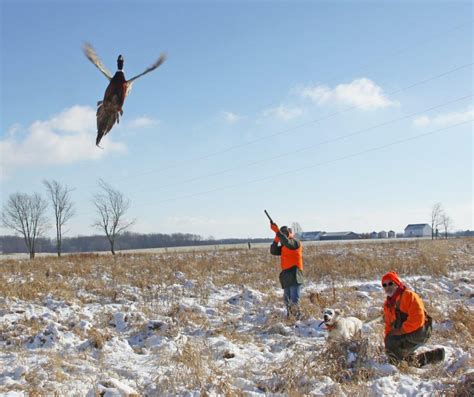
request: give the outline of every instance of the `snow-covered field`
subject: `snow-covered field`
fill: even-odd
[[[270,256],[268,247],[241,248],[217,250],[119,255],[115,258],[103,255],[69,255],[60,259],[48,257],[29,260],[6,259],[1,261],[0,312],[0,396],[51,395],[65,396],[260,395],[387,395],[472,395],[474,375],[473,364],[474,255],[472,238],[446,241],[419,241],[384,244],[304,246],[306,284],[302,297],[303,320],[287,319],[278,283],[279,259]],[[420,294],[435,322],[433,335],[427,347],[442,346],[446,349],[446,362],[420,369],[406,366],[396,367],[387,363],[382,346],[382,323],[374,323],[364,326],[364,340],[345,346],[328,346],[324,326],[320,326],[323,307],[339,308],[364,320],[376,318],[381,312],[384,297],[380,284],[380,275],[391,269],[397,270],[404,281]]]

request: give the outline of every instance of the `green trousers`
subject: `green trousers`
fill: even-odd
[[[385,351],[391,363],[395,364],[403,360],[409,360],[412,356],[413,351],[417,348],[426,343],[431,334],[431,326],[424,326],[413,332],[408,334],[396,335],[387,335],[385,338]]]

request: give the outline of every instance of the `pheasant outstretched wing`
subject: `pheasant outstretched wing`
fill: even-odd
[[[131,78],[132,79],[127,80],[127,83],[131,83],[135,80],[144,75],[154,70],[160,66],[166,59],[166,54],[164,53],[162,53],[156,62],[147,68],[145,71],[138,75]]]
[[[83,47],[83,51],[86,57],[104,74],[109,81],[112,79],[112,75],[109,70],[107,70],[105,66],[102,63],[100,59],[97,55],[95,51],[90,43],[84,43]]]

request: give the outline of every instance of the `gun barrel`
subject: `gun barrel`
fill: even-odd
[[[265,213],[268,218],[272,224],[274,223],[272,219],[268,213],[267,210],[264,210]]]

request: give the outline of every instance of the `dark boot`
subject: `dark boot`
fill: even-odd
[[[445,352],[444,348],[438,348],[431,351],[426,351],[428,352],[421,353],[416,356],[416,360],[417,364],[421,367],[425,365],[430,364],[438,363],[444,361],[445,357]]]

